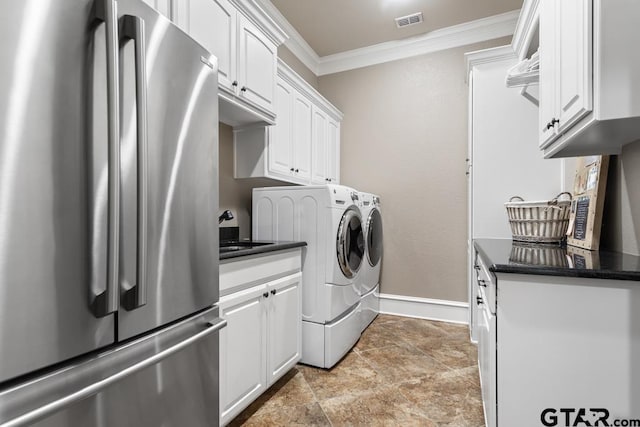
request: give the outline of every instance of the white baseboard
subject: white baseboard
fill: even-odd
[[[395,295],[380,293],[380,313],[394,315],[419,318],[463,324],[468,324],[468,304],[463,302],[432,299],[425,298]]]

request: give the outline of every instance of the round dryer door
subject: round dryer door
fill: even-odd
[[[381,259],[383,248],[383,239],[382,220],[380,212],[377,208],[373,208],[370,213],[367,220],[367,256],[369,264],[373,267],[377,265]]]
[[[337,254],[340,267],[344,275],[348,278],[353,278],[360,268],[362,263],[365,250],[364,237],[361,218],[357,211],[350,209],[344,213],[338,229],[337,244]]]

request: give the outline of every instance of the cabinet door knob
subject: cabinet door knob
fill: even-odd
[[[245,86],[244,85],[241,89],[241,92],[245,92],[247,91],[247,87]]]
[[[237,87],[238,86],[238,82],[237,81],[233,81],[232,85],[233,87]]]
[[[272,295],[276,295],[277,291],[276,289],[273,289],[270,291]]]
[[[486,281],[481,279],[479,279],[478,282],[479,285],[486,288],[487,286]]]
[[[270,293],[267,292],[263,293],[263,297],[266,298],[270,297],[269,296],[269,294]]]
[[[294,172],[294,168],[290,168],[290,171],[293,172]]]
[[[297,174],[299,171],[299,169],[296,168],[295,171]]]
[[[483,302],[482,297],[478,296],[476,298],[477,305],[479,305],[483,304]]]

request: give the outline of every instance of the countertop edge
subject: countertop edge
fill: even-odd
[[[482,258],[486,263],[489,269],[493,274],[500,273],[564,277],[579,278],[612,280],[631,281],[640,281],[640,271],[615,270],[603,269],[583,269],[563,267],[542,266],[518,264],[506,264],[496,263],[482,245],[482,241],[497,241],[502,240],[506,241],[511,239],[473,239],[473,246],[479,253]],[[630,254],[619,253],[620,257],[621,256]],[[613,252],[606,252],[612,255]]]
[[[275,242],[272,244],[248,248],[230,252],[222,253],[219,254],[219,261],[235,258],[238,258],[253,255],[262,254],[308,246],[304,240],[299,242]]]

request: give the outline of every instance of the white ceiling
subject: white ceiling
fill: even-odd
[[[271,2],[289,22],[315,52],[320,57],[357,49],[385,42],[400,40],[425,34],[440,29],[500,14],[521,8],[524,0],[271,0]],[[410,14],[422,11],[425,22],[400,29],[396,27],[394,18]]]

